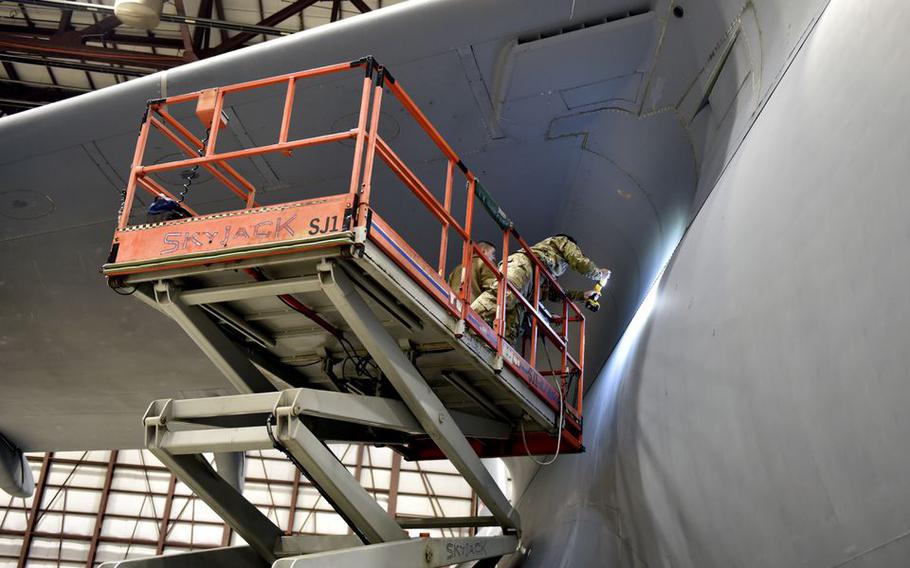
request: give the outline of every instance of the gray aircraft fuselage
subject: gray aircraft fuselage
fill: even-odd
[[[229,385],[171,322],[134,300],[113,294],[97,271],[106,258],[145,100],[372,55],[388,66],[529,239],[571,231],[591,258],[615,271],[604,310],[589,319],[589,378],[603,365],[585,400],[585,452],[540,469],[519,458],[511,461],[529,566],[901,566],[910,551],[909,413],[910,315],[906,173],[910,40],[910,9],[897,0],[863,3],[843,0],[532,1],[418,0],[141,79],[0,120],[0,361],[3,365],[0,433],[26,451],[140,447],[139,417],[151,399],[231,393]],[[299,155],[295,160],[271,157],[242,166],[271,202],[335,192],[344,182],[343,159]],[[231,100],[228,145],[260,143],[274,138],[280,93]],[[345,127],[355,110],[345,81],[314,84],[302,97],[301,131]],[[443,165],[400,112],[389,109],[387,138],[421,176],[435,180]],[[388,178],[375,180],[379,211],[416,242],[436,232],[414,204],[382,192]],[[191,198],[214,209],[227,202],[202,178]],[[171,159],[172,149],[152,147],[146,161]]]

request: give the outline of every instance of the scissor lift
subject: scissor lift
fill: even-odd
[[[103,269],[113,288],[134,295],[176,321],[238,391],[237,395],[197,399],[153,401],[144,418],[147,448],[241,535],[261,558],[283,567],[360,565],[364,553],[376,565],[441,566],[479,559],[492,566],[498,558],[517,550],[520,517],[481,462],[482,457],[582,452],[581,422],[585,320],[483,187],[386,69],[369,56],[361,60],[148,102],[109,261]],[[500,526],[504,534],[493,537],[410,539],[399,521],[388,515],[326,447],[326,442],[354,442],[387,445],[411,460],[448,458],[488,508],[490,516],[433,521],[434,526]],[[285,452],[350,526],[355,537],[287,537],[202,458],[204,452],[241,452],[275,447]],[[355,142],[350,189],[344,194],[266,206],[257,203],[254,186],[231,165],[231,160],[348,140]],[[348,131],[288,141],[296,83],[305,78],[358,71],[364,74],[358,126]],[[244,209],[200,215],[184,204],[189,217],[160,223],[129,225],[137,189],[178,200],[154,176],[159,173],[201,166],[244,201]],[[377,154],[440,224],[440,254],[433,268],[371,206],[371,176]],[[273,85],[287,85],[278,143],[220,154],[216,149],[226,95]],[[437,146],[447,163],[444,201],[440,202],[378,134],[382,94],[390,92]],[[506,272],[481,256],[471,236],[474,202],[478,200],[503,232],[503,258],[514,240],[535,261],[534,291],[528,300],[508,282]],[[461,266],[469,266],[474,255],[484,259],[497,277],[499,312],[491,327],[470,309],[470,269],[461,290],[451,290],[444,277],[449,236],[453,231],[462,242]],[[521,353],[503,339],[506,293],[513,294],[531,316],[530,334]],[[152,128],[160,132],[187,155],[187,159],[143,166],[143,153]],[[209,135],[202,141],[168,111],[169,107],[192,102]],[[549,316],[540,303],[539,284],[545,279],[562,296],[561,311]],[[466,206],[463,223],[452,216],[453,189],[457,175],[465,177]],[[538,345],[548,349],[546,365],[538,361]],[[550,358],[548,344],[556,350],[556,365]]]

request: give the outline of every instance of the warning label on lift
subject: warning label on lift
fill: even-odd
[[[306,239],[344,231],[348,223],[346,216],[348,195],[335,196],[210,215],[206,215],[150,225],[131,226],[117,233],[119,247],[116,262],[121,263],[147,260],[152,261],[165,257],[218,251]]]

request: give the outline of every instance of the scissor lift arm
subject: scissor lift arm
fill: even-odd
[[[319,264],[319,282],[327,295],[400,394],[401,400],[309,389],[301,389],[186,400],[160,400],[152,404],[145,417],[146,444],[156,457],[234,528],[262,557],[272,561],[288,553],[282,546],[281,531],[210,467],[202,456],[204,452],[241,452],[278,447],[285,451],[366,544],[388,543],[409,538],[402,529],[377,503],[325,445],[324,438],[308,428],[306,419],[312,417],[414,435],[429,435],[477,493],[507,535],[496,539],[439,539],[425,544],[440,559],[442,549],[467,547],[474,559],[514,552],[517,542],[515,535],[520,525],[519,515],[506,498],[465,437],[466,432],[479,437],[504,437],[510,426],[488,419],[448,411],[342,271],[330,261]],[[259,416],[259,426],[213,428],[210,419]],[[281,565],[301,567],[323,565],[334,557],[310,557]],[[377,548],[377,554],[412,554],[415,545]],[[203,338],[208,353],[214,353],[213,359],[223,359],[214,343]],[[469,524],[487,519],[470,518],[459,521]],[[230,372],[237,372],[236,366],[226,365]],[[193,325],[187,317],[181,325]]]

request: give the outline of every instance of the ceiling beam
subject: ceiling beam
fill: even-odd
[[[115,49],[107,49],[88,46],[68,46],[58,45],[46,40],[25,37],[9,34],[0,33],[0,52],[14,52],[18,53],[61,57],[121,64],[161,70],[177,66],[185,62],[184,58]]]
[[[196,26],[194,30],[193,39],[194,52],[198,53],[207,48],[208,46],[210,34],[208,32],[208,28]],[[200,0],[199,8],[197,14],[199,18],[211,18],[213,14],[213,10],[214,4],[213,0]]]
[[[18,6],[21,12],[23,17],[28,25],[33,25],[33,22],[30,17],[24,5],[24,2],[18,2]]]
[[[273,26],[284,21],[316,3],[318,0],[297,0],[275,13],[265,18],[256,25],[260,27],[268,27]],[[255,37],[258,33],[244,32],[235,35],[215,47],[208,55],[213,55],[222,53],[233,50],[240,47],[245,43]]]
[[[101,35],[107,34],[122,24],[121,20],[116,16],[109,16],[85,28],[76,31],[80,36]]]
[[[69,30],[71,23],[73,12],[72,10],[62,10],[59,22],[57,32],[59,33],[63,33]]]
[[[107,49],[111,48],[115,49],[119,49],[117,44],[109,41],[104,37],[108,34],[104,34],[98,37],[98,41],[100,39],[101,47]],[[91,16],[95,25],[99,25],[102,20],[101,14],[92,12]],[[127,79],[119,74],[115,74],[113,77],[116,83],[120,83]],[[152,46],[151,50],[153,54],[157,53],[156,49]],[[96,0],[89,0],[89,3],[94,4]],[[82,39],[80,36],[79,42],[81,45]],[[99,0],[98,3],[103,3],[103,1]],[[147,35],[151,35],[150,31]],[[118,67],[122,67],[122,65],[118,65]],[[111,16],[107,16],[109,19]]]
[[[198,60],[198,57],[195,51],[192,37],[187,24],[183,23],[180,26],[180,31],[184,49],[184,58],[190,60]],[[178,14],[184,16],[187,14],[184,6],[183,0],[175,0],[175,8]]]
[[[0,79],[0,105],[22,108],[31,108],[73,97],[82,94],[86,91],[49,85],[45,86],[38,86],[34,84],[28,84]]]
[[[259,12],[260,21],[264,20],[265,16],[265,13],[262,0],[257,0],[257,1]],[[268,37],[267,36],[263,36],[262,41],[267,41]]]
[[[371,11],[371,8],[362,0],[350,0],[353,5],[362,13],[365,13]]]
[[[80,45],[89,40],[104,40],[111,32],[123,23],[115,16],[107,16],[91,25],[77,30],[71,30],[55,33],[51,38],[52,43],[62,44],[67,46]]]
[[[222,0],[215,0],[214,5],[216,18],[224,20],[225,16],[225,12]],[[219,29],[220,38],[222,42],[226,41],[229,37],[227,31],[223,29]],[[211,34],[211,32],[208,33]]]
[[[6,73],[8,78],[14,80],[19,80],[19,75],[11,61],[3,60],[2,65]]]
[[[130,76],[143,76],[149,73],[149,70],[130,69],[96,64],[92,64],[79,62],[58,60],[26,55],[22,55],[0,52],[0,61],[5,66],[15,63],[46,66],[100,73],[114,74]],[[9,69],[7,71],[11,79],[18,79],[18,76],[15,77],[9,74]]]
[[[54,86],[59,86],[59,83],[53,70],[50,66],[45,65],[45,69],[51,81]]]
[[[330,18],[330,22],[334,22],[341,19],[341,0],[332,0],[331,14]]]
[[[136,45],[177,49],[181,49],[183,45],[181,40],[168,38],[128,35],[113,33],[108,33],[104,38],[112,42],[127,45]],[[17,25],[0,23],[0,33],[13,34],[25,36],[42,37],[52,37],[58,33],[57,28],[46,28],[31,26],[21,26]],[[86,38],[86,40],[92,40],[92,38]]]

